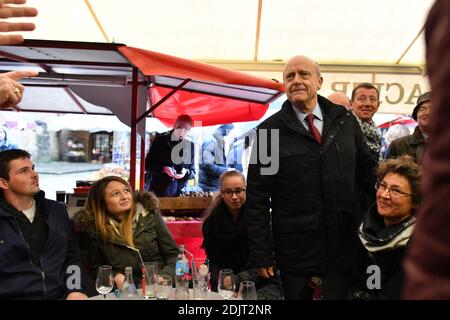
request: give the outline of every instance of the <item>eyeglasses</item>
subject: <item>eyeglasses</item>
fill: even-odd
[[[400,189],[396,187],[392,187],[388,186],[385,182],[377,182],[375,185],[375,189],[382,194],[387,190],[388,190],[391,197],[395,197],[395,198],[399,197],[410,196],[413,194],[410,194],[400,190]]]
[[[376,97],[372,96],[367,97],[363,95],[361,96],[359,96],[356,100],[359,102],[363,103],[368,99],[371,103],[375,103],[379,100]]]
[[[232,190],[226,189],[228,190],[222,190],[222,194],[223,193],[228,196],[233,196],[233,194],[236,194],[236,196],[239,196],[247,190],[245,189],[240,189]]]

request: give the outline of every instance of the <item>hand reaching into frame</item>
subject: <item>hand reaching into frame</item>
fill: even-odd
[[[28,17],[35,17],[38,13],[35,8],[22,6],[26,3],[26,0],[0,0],[0,45],[12,45],[20,43],[24,40],[23,36],[15,34],[4,34],[5,32],[26,31],[31,31],[35,29],[35,24],[28,22],[8,22],[4,20],[9,18]],[[16,106],[22,99],[24,87],[17,81],[22,78],[36,76],[38,72],[28,71],[13,71],[0,74],[0,109],[3,109]]]
[[[11,45],[21,43],[23,40],[23,36],[15,34],[3,34],[4,32],[31,31],[35,29],[35,24],[28,22],[7,22],[2,19],[22,17],[35,17],[38,13],[36,8],[30,7],[20,6],[26,3],[26,0],[0,0],[0,45]]]
[[[38,73],[33,71],[13,71],[0,74],[0,109],[4,109],[15,106],[21,101],[23,94],[24,87],[17,81],[25,77],[30,77],[37,76]]]

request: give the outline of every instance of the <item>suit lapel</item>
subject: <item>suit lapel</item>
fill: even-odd
[[[318,100],[321,107],[322,112],[324,116],[324,124],[322,134],[322,150],[325,151],[330,145],[335,138],[342,126],[345,126],[348,120],[349,116],[351,116],[350,112],[346,110],[339,106],[335,105],[328,100],[318,94]],[[338,118],[342,119],[336,124]],[[347,117],[341,117],[347,113]]]
[[[322,96],[318,95],[318,102],[322,112],[323,116],[322,144],[322,148],[325,149],[331,143],[330,139],[332,140],[342,125],[344,125],[348,117],[344,117],[344,118],[337,126],[332,126],[336,119],[342,116],[345,112],[349,113],[348,111],[338,106],[333,104]],[[292,130],[301,134],[309,137],[315,140],[313,136],[309,132],[298,119],[295,113],[292,109],[292,105],[288,100],[283,103],[281,112],[282,112],[281,118],[283,122],[286,126]]]
[[[294,131],[303,135],[305,135],[314,139],[297,117],[293,109],[292,110],[293,107],[291,103],[287,100],[283,103],[282,110],[282,114],[281,118],[284,124],[289,128]]]

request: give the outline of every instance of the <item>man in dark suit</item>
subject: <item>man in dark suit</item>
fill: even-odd
[[[347,279],[353,270],[353,245],[357,244],[356,232],[358,221],[356,184],[368,193],[374,191],[376,161],[371,156],[356,118],[346,108],[334,104],[317,93],[323,82],[318,64],[306,56],[296,56],[287,62],[283,74],[287,98],[280,111],[262,123],[257,129],[257,139],[253,147],[253,157],[249,168],[246,211],[252,263],[262,278],[273,277],[275,265],[280,269],[285,297],[289,299],[312,299],[311,279],[327,278],[329,293],[325,293],[326,298],[345,298]],[[262,155],[269,155],[273,162],[269,163]],[[273,168],[267,171],[269,165]]]

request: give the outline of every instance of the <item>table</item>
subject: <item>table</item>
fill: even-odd
[[[139,294],[139,295],[135,297],[121,296],[120,298],[116,297],[114,293],[111,293],[107,294],[107,299],[105,300],[140,300],[157,301],[157,299],[144,299],[141,289],[138,290]],[[206,300],[225,300],[216,292],[208,291],[208,296]],[[89,300],[104,300],[104,299],[103,295],[99,295],[91,297],[90,296]],[[172,288],[172,292],[169,298],[169,300],[174,300],[175,288]],[[193,300],[193,290],[189,289],[190,296],[189,300]],[[230,300],[234,300],[232,297]]]

